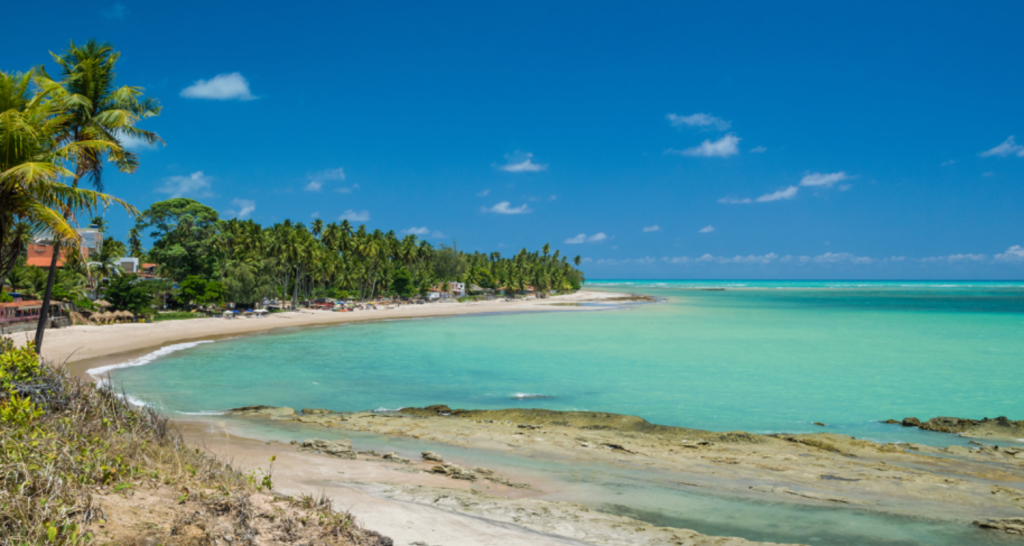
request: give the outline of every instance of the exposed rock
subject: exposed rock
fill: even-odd
[[[1020,535],[1024,535],[1024,518],[1006,518],[1002,519],[989,519],[986,521],[973,521],[974,524],[982,528],[987,529],[999,530],[1009,534]]]
[[[889,419],[885,421],[882,422],[885,424],[900,424],[900,421],[897,421],[893,419]]]
[[[818,426],[824,427],[827,426],[823,423],[819,422],[814,422],[811,424]]]
[[[458,465],[451,463],[444,463],[446,464],[434,466],[432,469],[432,473],[444,474],[454,479],[460,479],[470,481],[474,481],[477,479],[477,475],[473,472]]]
[[[935,417],[923,422],[913,417],[907,417],[900,423],[904,426],[915,427],[929,431],[956,434],[967,437],[984,438],[1016,439],[1024,438],[1024,420],[1014,422],[1003,415],[994,419],[984,418],[980,420],[952,417]]]
[[[394,462],[405,464],[410,464],[412,460],[399,456],[393,452],[387,452],[382,457],[385,461],[389,461]]]
[[[519,423],[518,428],[522,429],[537,430],[543,428],[543,425],[524,424],[520,424]]]
[[[471,470],[476,473],[481,475],[488,476],[493,475],[494,471],[486,468],[480,467],[475,467]]]
[[[423,451],[421,454],[423,460],[428,461],[442,463],[444,462],[441,456],[435,452],[429,451]]]
[[[320,439],[308,439],[303,441],[300,450],[305,451],[315,451],[324,453],[333,456],[345,459],[356,459],[356,454],[352,447],[351,441],[346,439],[331,441]]]
[[[331,414],[338,413],[331,410],[323,409],[306,408],[302,410],[301,409],[301,413],[305,415],[316,415]]]
[[[499,422],[510,421],[520,428],[527,429],[537,429],[544,425],[572,427],[588,430],[611,430],[625,432],[635,432],[675,438],[699,438],[708,440],[735,443],[762,443],[766,440],[761,436],[740,431],[720,433],[687,428],[652,424],[641,417],[609,413],[581,411],[560,411],[540,409],[475,410],[453,409],[446,405],[433,405],[422,408],[409,407],[399,410],[400,414],[428,417],[451,417],[472,419],[479,422],[495,421]]]
[[[225,412],[229,415],[270,418],[296,416],[295,409],[288,407],[278,407],[259,405],[248,406],[230,409]]]
[[[942,449],[944,452],[955,455],[969,455],[971,452],[971,450],[965,447],[961,446],[949,446]]]

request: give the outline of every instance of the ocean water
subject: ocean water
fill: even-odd
[[[441,403],[462,408],[533,407],[603,411],[637,415],[656,423],[723,431],[782,432],[836,432],[879,441],[910,441],[936,445],[964,444],[964,438],[879,423],[888,418],[948,416],[1024,418],[1024,283],[649,281],[612,280],[588,282],[588,288],[646,293],[661,299],[657,304],[584,306],[569,312],[515,314],[395,321],[279,331],[214,342],[179,344],[103,371],[137,403],[150,403],[170,414],[210,416],[242,435],[285,441],[310,437],[350,437],[359,449],[393,450],[411,457],[423,449],[441,450],[449,460],[497,468],[516,481],[561,483],[548,498],[585,503],[598,509],[714,535],[739,536],[753,540],[839,546],[850,545],[937,546],[1010,544],[1012,539],[962,523],[880,515],[867,512],[714,496],[678,485],[669,477],[645,470],[536,459],[431,444],[416,440],[215,416],[226,408],[258,404],[350,410],[388,409]]]
[[[959,438],[879,423],[890,418],[947,416],[1024,418],[1024,283],[962,282],[954,283],[671,281],[593,281],[587,287],[642,292],[663,299],[657,304],[591,307],[588,312],[492,315],[369,323],[277,332],[163,350],[136,363],[143,365],[111,370],[111,380],[135,397],[174,413],[212,413],[232,407],[257,404],[325,408],[342,411],[442,404],[465,408],[537,407],[561,410],[593,410],[638,415],[656,423],[721,431],[780,432],[837,432],[879,441],[911,441],[937,445],[963,442]]]

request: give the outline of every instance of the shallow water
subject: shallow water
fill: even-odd
[[[1024,346],[1024,287],[1018,283],[942,286],[892,286],[876,283],[855,287],[823,287],[823,283],[759,283],[763,288],[737,287],[734,280],[724,292],[695,289],[716,283],[607,284],[609,289],[632,289],[666,298],[665,303],[583,312],[460,317],[347,325],[267,334],[205,344],[162,356],[150,365],[112,371],[113,379],[134,395],[173,412],[206,412],[253,404],[319,407],[342,411],[438,404],[470,408],[538,407],[563,410],[594,410],[637,415],[656,423],[722,431],[739,429],[755,432],[837,432],[880,441],[911,441],[937,445],[962,442],[955,437],[878,423],[888,418],[949,416],[1021,418],[1024,374],[1019,373]]]
[[[596,284],[610,290],[629,290],[657,295],[663,303],[582,311],[447,318],[358,324],[279,332],[164,349],[161,355],[128,364],[148,364],[111,370],[113,383],[170,413],[214,413],[227,408],[256,404],[359,410],[442,403],[465,408],[534,407],[607,411],[641,416],[656,423],[723,431],[740,429],[755,432],[837,432],[881,441],[910,441],[936,445],[966,443],[957,437],[878,423],[887,418],[951,416],[1023,418],[1021,359],[1024,349],[1024,283],[861,283],[753,283],[616,281]],[[561,483],[553,499],[571,500],[655,523],[756,540],[841,545],[867,544],[912,545],[1007,544],[1007,537],[960,524],[702,494],[653,472],[488,453],[417,441],[317,428],[316,437],[351,436],[359,449],[393,449],[412,456],[422,449],[441,449],[446,457],[473,465],[497,466],[517,480]],[[227,419],[253,436],[289,440],[313,435],[309,430]]]

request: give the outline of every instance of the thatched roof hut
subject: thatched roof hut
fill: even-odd
[[[108,308],[112,306],[112,304],[104,300],[98,300],[93,302],[93,304],[102,308]]]

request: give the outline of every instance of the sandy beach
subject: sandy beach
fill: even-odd
[[[42,356],[54,362],[66,362],[77,375],[89,368],[107,363],[120,362],[170,344],[209,339],[218,339],[278,329],[330,325],[371,321],[413,319],[477,314],[535,312],[568,312],[588,310],[575,304],[583,303],[620,302],[634,298],[631,294],[583,290],[576,293],[546,298],[510,301],[500,300],[464,303],[428,303],[416,305],[403,305],[390,308],[382,305],[378,309],[349,312],[337,312],[302,309],[294,311],[268,314],[263,318],[203,318],[157,322],[102,325],[80,325],[67,328],[47,330],[44,340]],[[34,337],[34,331],[10,335],[19,346]]]

